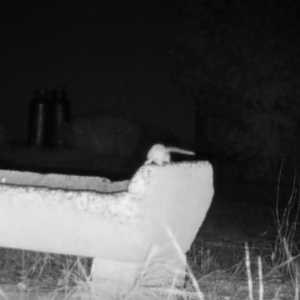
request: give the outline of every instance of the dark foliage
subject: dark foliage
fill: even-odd
[[[210,150],[218,156],[234,158],[238,161],[248,162],[253,168],[254,173],[259,176],[274,171],[283,158],[298,163],[300,102],[300,37],[299,6],[296,1],[241,1],[237,0],[225,1],[198,1],[190,0],[185,6],[180,8],[180,16],[174,36],[174,43],[170,53],[170,68],[173,78],[187,96],[195,98],[200,108],[198,117],[202,119],[203,131],[203,139],[207,140]]]

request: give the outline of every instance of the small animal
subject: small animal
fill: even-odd
[[[153,163],[161,166],[171,162],[171,157],[170,153],[175,153],[187,155],[194,155],[196,154],[192,151],[185,150],[175,147],[167,147],[162,144],[156,144],[151,147],[147,154],[147,159],[145,163],[146,164],[151,164]]]

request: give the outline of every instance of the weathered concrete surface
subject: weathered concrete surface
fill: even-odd
[[[32,172],[26,172],[7,170],[0,170],[0,182],[4,184],[12,184],[26,186],[35,186],[53,188],[63,189],[78,190],[83,190],[98,191],[103,193],[110,192],[126,191],[130,180],[115,182],[111,182],[109,179],[100,177],[90,176],[62,175],[64,174],[44,174]]]
[[[213,176],[211,164],[204,162],[187,163],[171,164],[164,166],[142,166],[135,174],[130,182],[118,182],[114,183],[102,178],[68,176],[53,174],[47,175],[9,171],[0,171],[0,179],[3,184],[0,185],[0,246],[40,251],[95,257],[92,272],[93,280],[113,279],[132,287],[150,255],[162,265],[172,266],[183,272],[185,267],[185,255],[179,256],[175,246],[176,243],[183,254],[188,251],[208,211],[213,195]],[[164,273],[157,268],[152,277],[160,278]]]

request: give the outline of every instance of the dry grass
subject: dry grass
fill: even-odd
[[[215,270],[203,277],[202,272],[208,272],[205,268],[195,274],[188,264],[185,285],[180,278],[184,275],[174,269],[170,269],[163,261],[155,258],[155,248],[150,252],[139,277],[130,291],[125,292],[117,287],[114,282],[101,282],[101,288],[90,279],[87,269],[87,263],[81,258],[65,257],[64,260],[60,257],[60,264],[61,271],[58,279],[53,287],[52,293],[47,293],[47,298],[41,296],[41,299],[62,299],[67,300],[92,299],[115,300],[159,300],[163,299],[174,300],[190,300],[243,299],[239,296],[248,294],[246,298],[252,300],[257,299],[261,300],[268,299],[283,299],[284,292],[282,283],[277,283],[270,292],[269,282],[263,278],[269,276],[264,273],[264,267],[261,256],[251,260],[251,250],[246,243],[244,264],[247,276],[247,280],[241,282],[238,287],[232,285],[233,278],[228,275],[227,280],[216,278],[212,274]],[[40,282],[45,282],[51,285],[51,280],[43,278],[43,273],[49,266],[53,267],[54,258],[46,254],[41,256],[37,256],[35,262],[29,271],[23,272],[23,276],[17,285],[19,291],[27,291],[27,297],[23,299],[30,299],[30,292],[33,287]],[[292,277],[292,286],[289,287],[289,295],[286,299],[298,299],[299,287],[299,278],[298,265],[296,262],[296,257],[291,254],[286,239],[283,242],[285,254],[288,259],[279,265],[273,268],[281,268],[285,265],[289,270],[293,270]],[[175,239],[172,238],[178,257],[185,261],[185,256],[181,251]],[[207,256],[203,257],[202,263],[207,259],[213,263],[213,257],[209,257],[209,252]],[[153,284],[153,274],[158,274],[157,270],[162,277],[156,279]],[[24,253],[22,266],[26,269],[26,258]],[[0,297],[8,299],[2,290]],[[207,288],[206,282],[211,281],[210,289]],[[221,284],[223,289],[212,288]],[[31,272],[35,273],[34,279]]]
[[[291,193],[286,205],[282,212],[280,209],[280,187],[281,169],[278,179],[276,207],[274,215],[275,224],[277,231],[277,235],[271,255],[272,268],[268,272],[264,274],[263,269],[262,257],[258,256],[257,268],[258,272],[257,278],[258,284],[257,292],[258,298],[254,297],[254,291],[253,278],[251,268],[250,252],[247,243],[245,246],[245,252],[246,254],[245,261],[247,272],[249,299],[252,300],[257,299],[261,300],[265,299],[264,295],[268,282],[263,283],[264,278],[270,278],[272,274],[278,274],[278,270],[282,274],[288,275],[288,277],[293,287],[293,299],[298,300],[299,298],[299,261],[298,259],[300,254],[294,240],[297,227],[300,208],[299,197],[296,187],[296,175],[295,175]],[[275,291],[274,297],[271,299],[281,299],[280,295],[282,287],[279,283],[278,287]],[[288,299],[292,299],[290,293]]]

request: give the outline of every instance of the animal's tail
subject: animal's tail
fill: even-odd
[[[175,153],[187,155],[192,155],[192,156],[196,155],[195,152],[187,150],[182,149],[175,147],[167,147],[167,150],[171,153]]]

